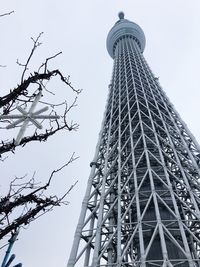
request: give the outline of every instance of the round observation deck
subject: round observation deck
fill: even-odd
[[[114,47],[118,40],[123,37],[127,36],[131,36],[135,39],[139,46],[142,53],[144,50],[146,41],[144,33],[140,26],[135,23],[130,21],[126,19],[124,19],[124,13],[122,12],[118,13],[119,19],[111,29],[109,33],[108,34],[106,43],[107,49],[108,52],[111,57],[114,58]]]

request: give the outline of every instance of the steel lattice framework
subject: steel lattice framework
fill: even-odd
[[[138,266],[147,267],[160,266],[164,267],[168,266],[189,267],[200,266],[200,167],[200,151],[199,146],[160,86],[157,79],[151,71],[142,54],[145,41],[143,37],[129,32],[127,24],[133,28],[140,27],[124,18],[120,12],[120,19],[111,30],[107,43],[108,51],[114,59],[114,66],[112,80],[109,90],[107,105],[94,159],[91,163],[91,172],[88,183],[69,261],[67,267],[78,266],[89,266],[93,267],[102,266]],[[126,28],[125,34],[120,30]],[[108,47],[112,42],[112,48]]]

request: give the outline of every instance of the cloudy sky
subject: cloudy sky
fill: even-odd
[[[51,190],[62,195],[76,180],[80,181],[68,197],[70,202],[68,206],[61,207],[33,222],[27,230],[22,230],[14,248],[18,261],[29,267],[45,267],[66,266],[72,244],[74,232],[80,211],[81,204],[90,170],[89,164],[92,160],[103,115],[112,69],[112,60],[106,51],[105,44],[107,33],[116,21],[118,12],[124,10],[126,18],[132,20],[140,25],[145,33],[147,42],[144,54],[152,70],[159,79],[162,86],[198,141],[200,141],[200,126],[199,122],[200,106],[200,50],[199,46],[200,40],[199,28],[200,24],[200,0],[185,1],[181,0],[61,0],[54,1],[50,0],[7,0],[1,2],[1,14],[12,10],[16,11],[10,16],[1,18],[0,25],[1,39],[0,64],[8,67],[0,69],[1,78],[0,82],[2,95],[19,83],[21,70],[16,64],[17,57],[23,62],[29,54],[32,45],[30,37],[36,37],[40,32],[44,32],[41,40],[43,44],[37,51],[32,62],[32,67],[37,67],[48,57],[62,50],[63,54],[52,63],[52,68],[59,68],[64,73],[71,76],[71,81],[75,87],[84,89],[78,100],[78,107],[69,115],[71,119],[79,123],[80,127],[77,132],[64,133],[54,137],[44,144],[31,144],[22,149],[17,149],[16,154],[9,155],[8,159],[1,165],[0,189],[4,192],[8,183],[15,176],[32,175],[35,170],[38,180],[45,182],[48,178],[51,171],[65,163],[74,151],[81,157],[68,168],[64,170],[54,179]],[[68,96],[59,83],[54,85],[61,99]],[[8,131],[2,130],[2,136],[7,136]]]

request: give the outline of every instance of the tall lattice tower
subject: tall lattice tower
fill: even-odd
[[[145,37],[141,28],[136,24],[124,18],[124,14],[120,11],[119,19],[109,33],[107,39],[107,49],[114,62],[112,79],[109,89],[109,95],[94,159],[91,163],[91,172],[88,183],[69,261],[68,267],[79,266],[77,267],[88,266],[94,267],[101,266],[113,267],[118,266],[134,267],[138,266],[146,267],[165,266],[189,267],[200,266],[200,168],[200,149],[196,141],[163,91],[144,58],[142,53],[145,46]]]

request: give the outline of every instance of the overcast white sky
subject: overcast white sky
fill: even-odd
[[[16,175],[31,174],[36,170],[38,179],[45,182],[52,170],[64,164],[74,150],[81,158],[57,176],[52,185],[52,192],[57,192],[61,194],[77,179],[80,181],[69,197],[70,205],[59,208],[41,218],[30,226],[27,230],[21,231],[19,239],[13,250],[17,256],[17,262],[22,262],[23,266],[34,267],[45,267],[66,266],[72,244],[74,232],[80,211],[81,204],[90,170],[89,164],[93,157],[107,96],[107,87],[111,79],[112,61],[105,48],[106,37],[110,29],[116,21],[118,12],[124,10],[126,18],[132,20],[141,26],[146,36],[147,42],[144,54],[149,64],[156,76],[160,77],[160,82],[165,91],[199,142],[200,140],[200,128],[199,121],[200,107],[199,103],[200,97],[200,30],[200,4],[199,0],[184,1],[180,0],[97,0],[50,0],[46,1],[36,0],[7,0],[0,3],[0,13],[15,11],[11,16],[1,18],[0,23],[1,41],[0,64],[8,67],[0,69],[1,95],[17,85],[20,79],[20,71],[15,62],[17,58],[25,60],[28,55],[32,44],[29,37],[35,37],[39,32],[44,31],[42,39],[43,44],[38,50],[33,61],[33,65],[38,66],[45,58],[63,50],[63,55],[54,61],[51,68],[60,68],[66,75],[70,74],[74,87],[83,88],[76,110],[70,115],[72,119],[80,124],[80,129],[75,133],[60,134],[43,144],[31,144],[22,149],[18,148],[15,155],[11,154],[4,164],[1,164],[0,189],[4,192],[6,183]],[[64,94],[59,84],[56,88],[62,98]],[[2,132],[4,136],[8,133]]]

